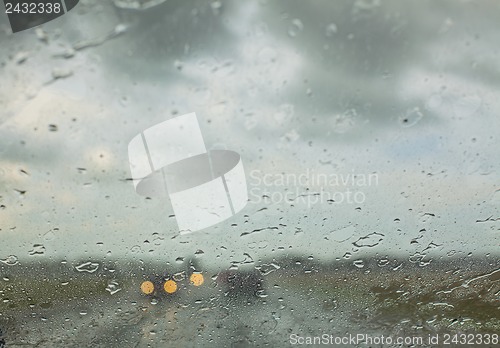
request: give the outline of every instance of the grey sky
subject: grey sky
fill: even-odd
[[[340,2],[258,1],[222,2],[220,7],[199,1],[169,1],[147,11],[125,11],[114,7],[111,2],[83,1],[74,11],[36,30],[10,34],[5,16],[0,16],[0,201],[0,260],[8,256],[68,258],[150,258],[171,260],[203,250],[205,262],[225,264],[243,259],[246,252],[256,260],[293,252],[329,260],[351,252],[353,260],[369,253],[410,256],[420,252],[435,255],[499,253],[500,182],[498,149],[500,66],[498,44],[500,7],[497,2],[404,2],[352,1]],[[304,173],[308,170],[328,174],[378,174],[378,185],[362,188],[367,200],[360,204],[272,204],[251,201],[238,215],[216,226],[185,236],[178,236],[176,224],[164,201],[138,196],[129,180],[127,144],[140,131],[164,120],[196,111],[206,143],[240,153],[251,190],[250,173]],[[356,249],[351,243],[374,232],[384,235],[377,247]],[[35,243],[45,245],[45,256],[28,256]],[[260,187],[274,192],[295,191],[295,187]],[[50,131],[50,124],[57,125],[57,131]]]

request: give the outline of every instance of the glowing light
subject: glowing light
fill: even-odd
[[[141,285],[141,289],[142,293],[146,294],[147,295],[152,294],[154,291],[154,284],[150,281],[144,281]]]
[[[175,281],[171,280],[167,280],[164,284],[164,288],[165,292],[166,292],[170,294],[175,293],[177,290],[177,284]]]
[[[202,274],[200,273],[193,273],[190,277],[190,282],[195,286],[201,286],[204,282],[204,278]]]

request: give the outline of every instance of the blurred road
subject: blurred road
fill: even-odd
[[[203,346],[212,347],[282,346],[287,345],[291,333],[315,335],[353,330],[352,324],[343,313],[350,312],[357,306],[352,303],[337,301],[324,296],[318,296],[300,288],[291,289],[283,286],[281,278],[272,274],[266,278],[267,283],[266,290],[255,296],[247,294],[231,295],[211,285],[170,298],[153,299],[140,295],[138,289],[125,289],[107,297],[79,303],[70,302],[47,309],[28,311],[16,314],[15,319],[0,321],[0,325],[5,325],[7,347],[164,347],[170,346],[179,347]]]

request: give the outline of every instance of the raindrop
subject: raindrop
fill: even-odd
[[[346,252],[343,256],[344,259],[348,259],[352,257],[352,253],[348,252]]]
[[[292,129],[291,131],[287,132],[284,136],[280,137],[280,140],[283,142],[293,142],[297,141],[300,137],[299,133],[295,130],[297,129]]]
[[[70,47],[65,49],[60,53],[55,54],[54,57],[61,57],[67,59],[73,58],[75,56],[76,52],[74,48]]]
[[[420,218],[420,222],[423,223],[429,222],[432,218],[436,217],[436,214],[428,213],[421,213],[419,214]],[[420,232],[424,232],[426,231],[422,231]]]
[[[19,65],[24,63],[29,57],[29,52],[25,51],[21,51],[16,54],[13,59]]]
[[[126,96],[122,96],[120,99],[120,103],[123,107],[127,107],[129,103],[128,97]]]
[[[429,260],[425,260],[423,259],[427,256],[426,255],[419,252],[417,252],[415,253],[409,257],[409,261],[412,263],[419,264],[419,266],[425,266],[429,264],[430,264],[431,261]]]
[[[55,234],[53,230],[51,230],[46,233],[45,233],[43,237],[45,241],[51,241],[55,239]]]
[[[241,261],[234,261],[234,264],[253,264],[254,262],[253,258],[247,253],[243,253],[244,259]]]
[[[418,107],[416,107],[406,111],[406,113],[399,118],[399,122],[402,127],[409,127],[413,126],[419,122],[423,117],[423,115]]]
[[[15,265],[19,263],[17,256],[13,255],[11,255],[4,259],[0,259],[0,263],[1,262],[9,266],[11,266]]]
[[[154,239],[152,241],[153,244],[157,246],[159,246],[163,243],[164,239],[165,238],[160,237],[158,233],[154,233],[153,235]]]
[[[393,267],[392,269],[393,271],[397,271],[402,268],[404,263],[402,261],[400,264]]]
[[[126,24],[121,23],[117,25],[116,25],[114,29],[114,34],[116,35],[120,35],[126,32],[128,28]]]
[[[45,252],[45,247],[43,245],[39,244],[34,244],[33,247],[33,249],[29,251],[29,255],[31,256],[38,255],[43,255]]]
[[[138,253],[142,252],[142,250],[140,246],[138,245],[133,245],[135,246],[131,247],[130,251],[133,253]]]
[[[165,2],[167,0],[113,0],[114,5],[119,8],[126,9],[142,10],[150,8],[161,4]]]
[[[53,79],[57,79],[66,78],[72,75],[73,75],[73,71],[69,69],[59,68],[54,68],[52,71],[52,75]]]
[[[345,133],[353,128],[355,125],[356,120],[357,116],[357,111],[354,109],[349,109],[340,114],[336,114],[338,115],[334,116],[333,123],[333,131],[340,134]]]
[[[181,61],[177,60],[174,61],[174,66],[177,70],[181,71],[183,68],[183,63]]]
[[[111,295],[113,295],[122,290],[119,286],[119,283],[115,280],[111,280],[113,281],[108,282],[106,289]]]
[[[184,257],[178,257],[177,259],[176,257],[176,262],[179,263],[183,263],[184,261]]]
[[[331,23],[326,27],[325,31],[325,35],[328,37],[331,37],[335,35],[337,33],[338,29],[335,23]]]
[[[426,248],[421,252],[424,253],[428,251],[434,249],[439,248],[443,245],[439,244],[437,244],[433,242],[430,242]]]
[[[41,42],[47,43],[48,41],[48,37],[47,33],[41,28],[39,27],[35,29],[35,34],[38,40],[43,41]]]
[[[379,7],[381,3],[380,0],[356,0],[353,7],[353,14],[358,15],[365,16],[369,16],[373,14],[377,7]]]
[[[204,255],[204,251],[200,249],[198,249],[194,254],[198,257],[200,257]]]
[[[284,125],[288,123],[292,120],[294,113],[294,105],[292,104],[283,104],[279,106],[278,111],[274,114],[274,118],[279,125]]]
[[[356,241],[352,243],[355,246],[360,248],[363,247],[374,247],[378,245],[384,239],[385,235],[380,233],[374,232],[372,233],[360,238]]]
[[[265,293],[265,290],[261,289],[259,290],[257,290],[255,294],[256,296],[260,298],[265,298],[269,296]]]
[[[54,124],[49,124],[49,131],[54,132],[56,132],[58,130],[58,126]]]
[[[85,262],[75,267],[76,270],[80,272],[82,272],[93,273],[97,271],[99,267],[99,263],[95,263],[90,261],[86,262]]]
[[[381,259],[378,261],[378,265],[379,267],[383,267],[389,264],[389,260],[386,258],[382,258],[384,259]]]
[[[475,95],[467,96],[461,98],[457,98],[457,102],[453,106],[453,110],[455,115],[460,118],[467,117],[471,116],[477,112],[481,106],[483,100],[479,96]]]
[[[217,15],[220,13],[222,6],[222,5],[221,1],[216,0],[218,1],[213,1],[210,5],[211,8],[214,14]]]
[[[268,263],[270,264],[265,264],[258,266],[254,267],[262,273],[262,275],[267,275],[281,268],[280,266],[274,263]]]
[[[354,263],[352,264],[358,268],[362,268],[366,265],[365,264],[363,260],[356,260],[353,262]]]
[[[349,226],[341,227],[340,229],[334,230],[329,233],[328,239],[335,240],[333,241],[343,242],[349,239],[353,236],[356,231],[356,230],[355,226],[351,225],[347,225]]]
[[[186,279],[186,272],[184,271],[179,272],[175,273],[172,277],[174,281],[178,282],[182,281]]]
[[[41,302],[40,307],[44,309],[48,309],[52,307],[53,306],[52,302],[43,302],[45,303],[42,303]]]
[[[302,31],[304,26],[303,27],[303,23],[298,19],[293,19],[288,29],[288,35],[291,37],[296,37],[298,33]]]

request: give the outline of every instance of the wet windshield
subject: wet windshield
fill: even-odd
[[[417,346],[499,344],[500,246],[500,163],[499,158],[500,100],[499,3],[492,1],[266,1],[81,0],[71,11],[45,24],[13,33],[7,14],[0,16],[0,347],[152,347],[183,346],[231,347],[327,344],[342,346]]]

